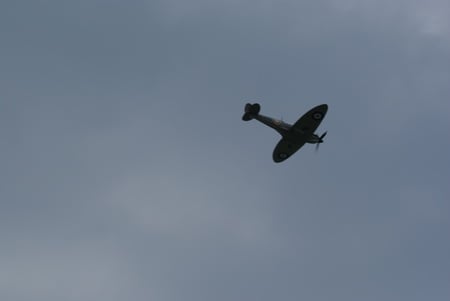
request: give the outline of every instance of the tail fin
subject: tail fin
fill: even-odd
[[[242,115],[242,120],[247,121],[248,121],[254,118],[254,116],[258,115],[258,114],[260,111],[260,104],[256,103],[252,104],[248,103],[245,106],[245,112],[243,116]]]

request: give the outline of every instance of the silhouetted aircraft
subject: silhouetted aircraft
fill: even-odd
[[[255,119],[276,130],[282,137],[276,146],[273,152],[273,160],[277,163],[284,161],[300,149],[305,143],[316,144],[316,150],[318,150],[319,144],[324,142],[323,139],[326,136],[327,132],[325,132],[320,136],[314,133],[327,113],[328,105],[324,104],[314,107],[297,120],[297,122],[291,125],[280,120],[272,118],[259,114],[261,108],[260,104],[256,103],[252,104],[248,103],[245,106],[245,112],[241,119],[247,121]]]

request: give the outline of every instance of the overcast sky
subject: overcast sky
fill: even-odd
[[[294,1],[244,0],[216,1],[198,0],[60,1],[2,0],[0,6],[0,299],[5,301],[116,300],[189,301],[207,300],[416,301],[450,299],[450,65],[450,3],[446,0],[316,0]],[[255,121],[241,122],[244,104],[249,101],[261,103],[261,113],[292,123],[313,106],[327,102],[329,110],[317,133],[329,132],[317,155],[309,144],[281,165],[272,162],[272,152],[280,135]]]

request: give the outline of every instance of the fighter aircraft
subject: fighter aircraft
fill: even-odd
[[[316,151],[320,144],[324,142],[323,139],[326,136],[327,132],[325,132],[320,136],[314,133],[327,113],[328,108],[327,104],[318,105],[310,110],[297,120],[297,122],[292,125],[284,122],[284,121],[272,118],[259,114],[261,108],[260,104],[256,103],[252,104],[248,103],[245,106],[245,112],[241,119],[247,121],[255,119],[277,131],[282,137],[276,146],[273,152],[273,161],[277,163],[284,161],[287,159],[300,149],[305,143],[316,144]]]

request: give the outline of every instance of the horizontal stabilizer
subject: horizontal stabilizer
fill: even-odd
[[[257,103],[252,104],[248,103],[245,106],[245,112],[243,116],[242,115],[242,120],[247,121],[251,120],[252,119],[257,115],[259,114],[261,108],[259,104]]]

